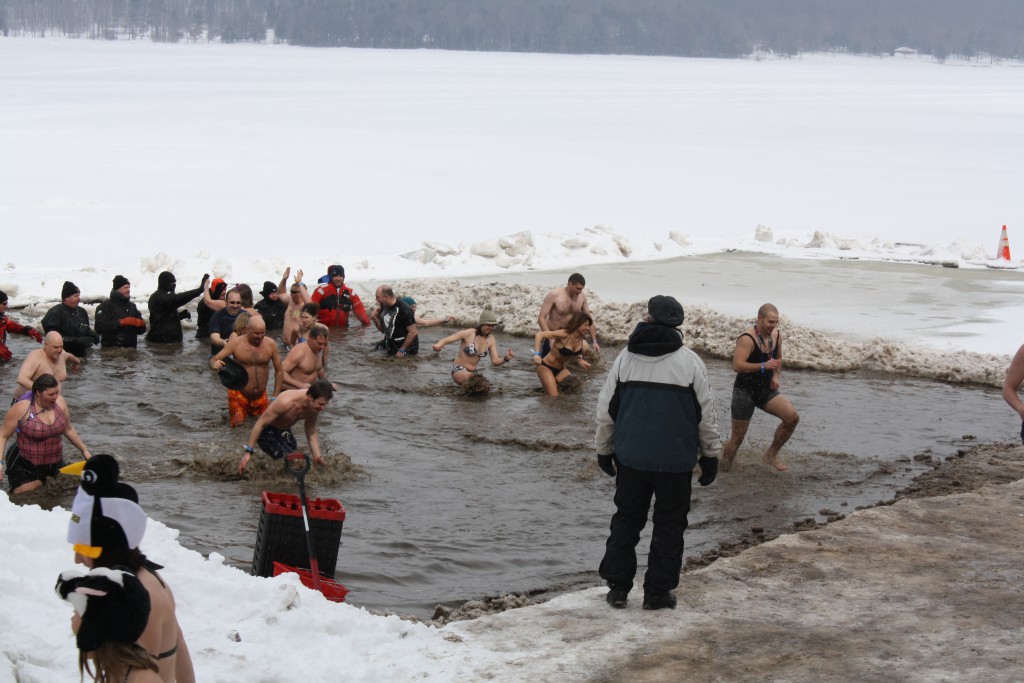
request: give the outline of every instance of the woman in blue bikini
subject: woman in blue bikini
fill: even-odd
[[[482,358],[489,357],[493,366],[499,366],[509,362],[516,355],[512,349],[508,349],[500,359],[497,352],[497,346],[493,331],[498,322],[491,308],[485,308],[480,317],[477,327],[465,329],[446,337],[431,346],[436,353],[449,343],[459,342],[459,350],[451,369],[452,379],[461,386],[476,374],[478,366]]]
[[[589,353],[590,348],[583,336],[591,332],[593,321],[590,315],[579,311],[572,316],[564,329],[538,332],[535,336],[533,356],[538,377],[546,394],[550,396],[558,396],[558,384],[565,380],[571,374],[566,365],[570,359],[576,358],[581,368],[590,369],[590,364],[583,356]],[[551,349],[546,356],[541,356],[540,348],[545,340],[550,340]]]

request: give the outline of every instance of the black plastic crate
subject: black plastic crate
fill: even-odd
[[[252,575],[268,577],[273,576],[274,562],[310,569],[309,554],[302,517],[301,501],[297,495],[274,493],[264,491],[263,496],[252,568]],[[321,574],[333,577],[335,573],[345,512],[339,501],[332,499],[308,499],[310,531]]]

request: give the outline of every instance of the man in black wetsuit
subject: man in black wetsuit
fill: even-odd
[[[73,282],[65,281],[62,288],[61,296],[62,302],[48,310],[42,319],[41,324],[45,332],[55,331],[60,333],[64,341],[64,348],[70,353],[79,357],[84,356],[87,350],[100,341],[99,337],[91,328],[88,314],[80,305],[81,297],[80,290]]]
[[[777,329],[780,314],[774,305],[767,303],[760,307],[755,325],[742,333],[736,342],[733,360],[733,369],[737,372],[731,403],[732,433],[723,450],[722,468],[728,471],[747,432],[755,407],[781,419],[770,446],[764,455],[763,461],[781,472],[789,467],[778,460],[779,451],[792,435],[799,421],[799,415],[789,400],[779,392],[782,362],[781,332]]]
[[[203,293],[203,284],[210,275],[204,274],[200,287],[180,293],[176,293],[176,276],[167,270],[159,274],[157,291],[152,294],[148,303],[150,318],[150,330],[146,338],[148,342],[165,343],[180,343],[183,339],[181,320],[191,318],[191,312],[187,310],[178,310]]]
[[[130,282],[123,275],[118,275],[113,278],[113,284],[110,297],[102,302],[96,310],[95,326],[96,332],[101,335],[101,347],[114,347],[137,348],[137,338],[146,332],[146,325],[137,307],[130,299]]]
[[[418,354],[419,345],[418,333],[414,313],[408,304],[397,298],[391,285],[383,285],[377,288],[375,296],[380,308],[374,312],[373,319],[377,327],[385,336],[376,346],[376,350],[385,350],[387,355],[401,357]]]

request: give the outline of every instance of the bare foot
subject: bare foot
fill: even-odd
[[[777,455],[773,454],[766,454],[764,457],[764,462],[769,465],[773,467],[778,471],[787,471],[789,466],[779,461]]]
[[[735,452],[728,454],[724,452],[720,459],[720,469],[723,471],[730,471],[734,461],[735,457]]]
[[[250,453],[246,452],[240,461],[239,468],[239,475],[243,475],[245,469],[249,462],[251,457]]]

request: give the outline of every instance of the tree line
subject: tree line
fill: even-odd
[[[835,51],[885,55],[902,46],[943,59],[950,56],[1020,59],[1024,52],[1024,3],[1017,0],[0,0],[0,31],[1,35],[58,35],[99,39],[148,39],[158,41],[284,42],[292,45],[528,52],[656,55],[730,58],[769,53],[791,56],[803,52]]]

